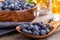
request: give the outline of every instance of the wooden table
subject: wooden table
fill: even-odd
[[[29,38],[28,38],[24,36],[17,32],[13,32],[2,36],[0,36],[0,40],[34,40]],[[54,34],[44,39],[34,39],[37,40],[60,40],[60,28],[57,29],[59,30],[56,30]],[[49,20],[49,18],[50,20],[52,16],[49,14],[50,15],[39,16],[35,18],[33,22],[36,22],[34,21],[38,22],[42,21],[45,22]]]

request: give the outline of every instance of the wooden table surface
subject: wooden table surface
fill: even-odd
[[[28,38],[24,36],[17,32],[13,32],[2,36],[0,36],[0,40],[34,40],[34,39]],[[36,40],[60,40],[60,28],[58,28],[55,32],[55,33],[48,37],[44,39],[35,39]],[[50,13],[49,15],[39,16],[35,18],[33,22],[36,22],[34,21],[38,22],[43,21],[44,22],[48,21],[51,17]]]

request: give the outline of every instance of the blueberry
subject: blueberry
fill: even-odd
[[[32,31],[30,30],[29,29],[28,34],[32,34]]]
[[[33,8],[35,5],[33,4],[29,4],[29,7]]]
[[[0,9],[3,5],[0,1]]]
[[[20,2],[21,5],[25,5],[25,2],[21,1]]]
[[[27,27],[28,29],[33,31],[34,26],[32,25],[30,25]]]
[[[20,7],[21,7],[21,4],[17,5]]]
[[[9,0],[5,0],[5,1],[9,3]]]
[[[19,6],[15,6],[14,9],[16,10],[20,10],[20,7]]]
[[[27,4],[26,2],[26,6],[29,6],[28,2]]]
[[[20,29],[26,29],[27,26],[24,24],[22,24],[18,25],[22,28]]]
[[[2,3],[3,5],[7,5],[9,4],[5,1],[3,1]]]
[[[43,22],[39,22],[38,25],[39,26],[44,25],[44,23]]]
[[[27,29],[31,30],[33,28],[30,26],[28,26]]]
[[[15,2],[19,3],[19,0],[15,0]]]
[[[26,29],[21,30],[26,33],[28,33],[28,30]]]
[[[40,24],[40,27],[45,30],[47,28],[46,25]]]
[[[47,32],[45,33],[49,33],[50,30],[48,28],[44,30]]]
[[[33,28],[35,27],[31,24],[30,26]]]
[[[45,23],[41,22],[39,23],[43,24]]]
[[[28,6],[26,6],[26,9],[30,9],[30,7]]]
[[[12,8],[14,8],[14,4],[10,4]]]
[[[37,25],[34,27],[37,32],[39,32],[39,29]]]
[[[50,30],[51,26],[49,23],[47,26]]]
[[[35,30],[32,34],[36,36],[39,36],[39,33],[36,31]]]
[[[2,7],[4,9],[2,10],[8,9],[8,5],[6,5]]]
[[[14,3],[14,0],[9,0],[9,3],[12,4]]]
[[[23,23],[24,26],[26,27],[30,26]]]
[[[18,6],[18,3],[16,2],[13,4],[16,6]]]
[[[40,31],[38,27],[39,26],[34,26],[32,29],[32,31],[35,31],[40,32]]]
[[[42,29],[41,30],[41,35],[46,35],[46,31]]]
[[[2,2],[0,2],[0,8],[2,8],[4,10],[10,10],[8,9],[13,10],[21,10],[28,9],[34,6],[34,4],[29,4],[22,0],[6,0]],[[8,8],[6,6],[7,4]]]
[[[28,34],[32,34],[32,31],[31,30],[23,29],[22,31]]]
[[[39,27],[38,25],[39,31],[41,29],[40,25]]]
[[[8,7],[12,10],[14,10],[14,6],[15,8],[14,4],[10,4]]]

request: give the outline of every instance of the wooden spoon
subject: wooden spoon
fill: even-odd
[[[17,25],[16,30],[22,34],[22,35],[32,38],[36,38],[37,39],[41,38],[45,38],[49,36],[53,33],[54,33],[55,30],[60,26],[60,22],[55,22],[57,23],[52,24],[53,22],[50,23],[52,26],[49,33],[43,36],[36,36],[27,34],[21,31],[20,26],[18,26]]]

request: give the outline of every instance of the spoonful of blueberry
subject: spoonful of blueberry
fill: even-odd
[[[44,38],[49,36],[53,33],[54,33],[55,30],[60,26],[60,22],[56,22],[46,23],[46,24],[42,22],[38,22],[40,23],[36,22],[32,23],[28,22],[29,23],[23,23],[16,27],[16,30],[25,36],[32,38],[36,38],[36,39],[40,38]]]

